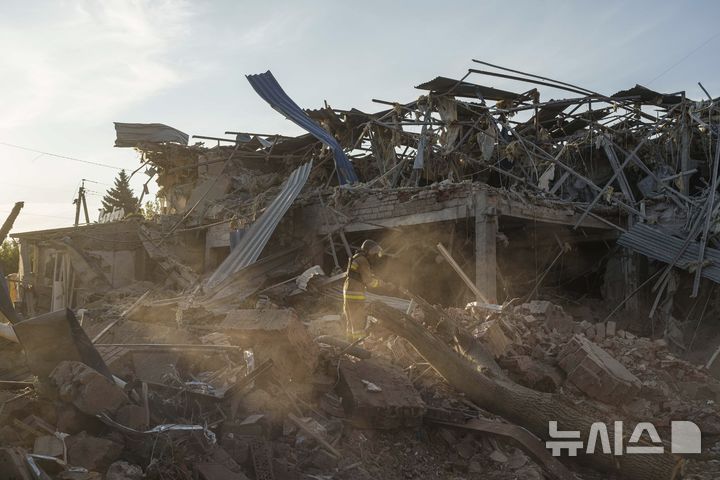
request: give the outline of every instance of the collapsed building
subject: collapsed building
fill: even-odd
[[[544,478],[597,478],[598,471],[621,478],[716,478],[720,363],[715,313],[720,305],[714,286],[720,281],[716,194],[720,148],[718,99],[689,100],[683,92],[664,94],[639,85],[608,96],[566,83],[477,61],[492,70],[471,69],[460,79],[438,77],[416,87],[424,93],[409,103],[374,100],[385,109],[374,113],[330,108],[303,110],[285,93],[271,73],[247,76],[252,87],[270,106],[309,133],[295,137],[228,130],[224,136],[189,135],[165,125],[116,123],[116,147],[137,149],[148,182],[157,181],[161,212],[151,219],[138,218],[12,235],[21,245],[14,309],[18,325],[70,308],[59,321],[80,324],[101,360],[78,351],[58,358],[52,369],[40,369],[21,327],[14,327],[28,362],[16,357],[22,348],[7,340],[4,385],[15,388],[0,421],[16,427],[1,431],[7,467],[66,478],[251,478]],[[619,457],[588,450],[579,460],[553,458],[541,441],[550,441],[549,421],[588,437],[593,422],[609,420],[656,421],[664,434],[675,420],[695,421],[703,434],[703,459],[694,461],[690,451]],[[367,294],[375,325],[360,346],[342,340],[342,284],[349,258],[365,238],[379,241],[388,253],[376,272],[406,293],[400,298],[379,291]],[[475,83],[483,75],[535,85],[527,91],[512,92]],[[32,373],[60,391],[50,402],[26,382]],[[564,91],[570,98],[541,100],[538,86]],[[385,466],[362,453],[365,447],[373,454],[401,457]],[[622,447],[623,433],[608,436]]]

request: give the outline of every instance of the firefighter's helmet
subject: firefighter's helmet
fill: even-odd
[[[363,242],[360,249],[362,252],[369,256],[375,256],[379,258],[383,256],[383,250],[381,246],[376,242],[368,239]]]

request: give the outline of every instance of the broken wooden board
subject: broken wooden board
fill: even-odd
[[[375,428],[388,429],[417,426],[421,424],[426,408],[420,396],[402,370],[398,367],[379,359],[356,360],[343,358],[339,366],[340,378],[338,390],[343,400],[343,407],[353,423],[360,428]]]

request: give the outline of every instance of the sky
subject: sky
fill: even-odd
[[[296,135],[303,132],[268,106],[251,88],[244,75],[271,70],[287,93],[303,108],[320,108],[325,100],[333,107],[373,111],[384,109],[371,99],[408,102],[424,93],[412,87],[440,75],[459,79],[471,68],[485,68],[471,62],[477,59],[571,83],[608,95],[638,83],[666,93],[685,90],[689,98],[703,98],[698,81],[715,97],[720,96],[720,65],[717,54],[720,47],[720,1],[450,1],[298,1],[72,0],[0,1],[0,221],[18,200],[26,202],[12,232],[71,226],[75,217],[73,202],[82,179],[86,179],[91,220],[96,220],[101,197],[121,168],[132,172],[141,165],[134,149],[114,148],[114,122],[164,123],[192,135],[222,136],[226,130]],[[519,92],[528,90],[532,85],[472,74],[467,80]],[[541,88],[541,101],[573,95]],[[137,195],[147,178],[141,170],[131,180]]]

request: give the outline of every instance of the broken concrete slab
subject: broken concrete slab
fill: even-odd
[[[624,401],[635,396],[640,390],[642,386],[640,380],[598,345],[579,335],[574,335],[572,339],[564,346],[558,355],[558,364],[567,374],[567,379],[587,395],[603,402],[618,405]]]
[[[51,380],[57,388],[61,399],[72,404],[85,414],[94,415],[105,412],[113,414],[122,406],[128,403],[129,399],[122,389],[113,383],[104,376],[81,362],[73,361],[62,361],[50,375]]]
[[[43,435],[45,436],[36,437],[34,441],[33,453],[35,454],[53,457],[61,457],[64,451],[64,445],[61,439],[54,435]]]
[[[383,360],[375,359],[360,360],[344,359],[339,364],[340,380],[338,387],[344,408],[354,425],[364,427],[388,429],[421,425],[426,406],[420,396],[401,369]],[[370,391],[364,381],[368,381],[377,386],[380,391]]]
[[[123,445],[107,438],[97,437],[81,432],[80,434],[71,436],[66,439],[68,461],[71,465],[80,466],[92,471],[106,471],[112,463],[119,459],[123,450]]]

